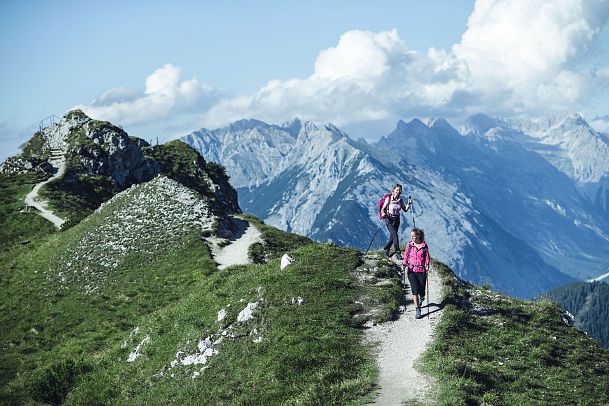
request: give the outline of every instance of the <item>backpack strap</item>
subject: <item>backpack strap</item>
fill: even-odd
[[[426,267],[426,263],[425,263],[427,259],[428,253],[428,247],[426,243],[425,245],[422,250],[423,250],[423,265],[424,269]]]

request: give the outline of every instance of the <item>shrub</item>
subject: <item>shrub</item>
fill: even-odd
[[[252,263],[261,264],[266,262],[265,257],[265,252],[263,244],[259,242],[257,242],[252,244],[249,248],[248,252],[248,256],[250,260]]]
[[[33,389],[34,394],[37,399],[53,405],[59,405],[64,402],[69,393],[79,380],[81,376],[91,371],[91,367],[80,360],[75,361],[71,359],[67,359],[52,364],[41,372],[38,378],[34,380]]]

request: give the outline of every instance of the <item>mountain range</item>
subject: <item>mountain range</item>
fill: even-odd
[[[378,220],[376,201],[396,183],[404,184],[404,194],[414,197],[414,211],[402,217],[401,240],[407,241],[413,223],[425,230],[432,255],[448,264],[462,277],[476,283],[485,283],[516,297],[532,297],[550,288],[605,272],[609,266],[609,223],[607,215],[607,184],[609,161],[607,136],[592,129],[580,115],[564,113],[534,121],[501,119],[481,114],[470,117],[460,132],[443,119],[400,121],[392,132],[373,143],[353,139],[334,125],[294,120],[277,126],[254,120],[241,120],[219,129],[201,129],[181,138],[209,160],[222,164],[238,192],[241,209],[256,215],[271,225],[315,239],[365,249],[374,237],[372,248],[377,249],[384,245],[385,228]]]

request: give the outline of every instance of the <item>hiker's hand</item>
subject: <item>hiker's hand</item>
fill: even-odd
[[[412,205],[413,201],[411,197],[409,197],[407,203],[408,205]]]

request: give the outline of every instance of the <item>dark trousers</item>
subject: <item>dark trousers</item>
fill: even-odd
[[[408,271],[407,274],[408,279],[411,286],[412,294],[415,295],[425,295],[425,291],[427,272],[416,272]]]
[[[384,218],[384,220],[387,228],[389,232],[389,239],[383,249],[388,252],[392,245],[393,245],[395,252],[399,252],[399,239],[397,234],[400,224],[400,216],[392,217],[388,216]]]

